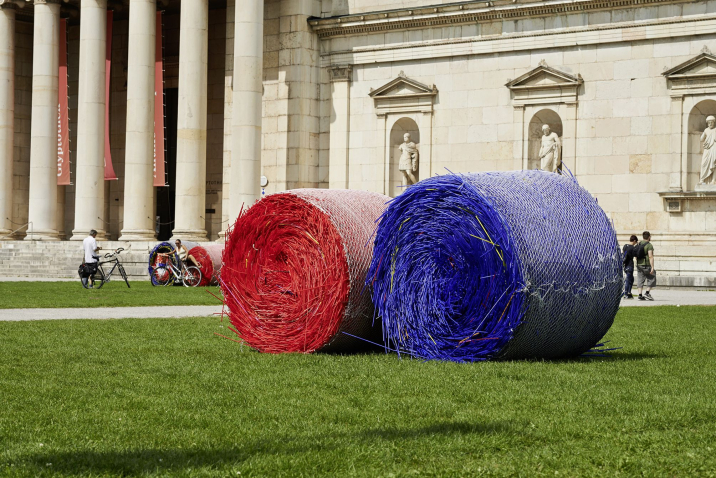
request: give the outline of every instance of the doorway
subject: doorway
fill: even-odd
[[[156,214],[158,222],[157,240],[162,241],[170,240],[174,228],[175,212],[176,157],[178,106],[178,88],[169,88],[164,90],[165,98],[165,142],[166,146],[165,163],[165,182],[166,186],[158,188],[156,196]]]

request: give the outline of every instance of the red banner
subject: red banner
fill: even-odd
[[[105,113],[105,145],[104,164],[105,168],[104,177],[105,180],[116,180],[117,178],[112,165],[110,142],[110,95],[111,61],[112,26],[113,22],[113,11],[107,10],[106,40],[106,80]]]
[[[58,141],[57,158],[57,185],[70,185],[69,131],[68,106],[68,83],[67,60],[67,40],[66,19],[60,19],[59,64],[58,113],[58,133],[57,137]]]
[[[165,179],[165,167],[164,112],[163,71],[162,30],[162,12],[157,12],[156,17],[156,36],[155,59],[155,93],[154,116],[154,187],[160,187],[166,186]]]

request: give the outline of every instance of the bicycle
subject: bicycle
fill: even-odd
[[[165,262],[157,263],[153,274],[157,285],[166,286],[176,281],[183,284],[186,287],[194,287],[198,286],[202,279],[202,274],[200,269],[195,266],[187,266],[182,260],[180,263],[182,268],[178,268],[170,259]]]
[[[86,277],[82,277],[82,273],[79,273],[83,287],[87,289],[100,289],[105,283],[110,281],[110,279],[115,270],[118,270],[128,288],[131,288],[128,279],[125,269],[119,261],[118,255],[124,250],[124,248],[117,248],[114,252],[105,254],[104,258],[108,260],[96,262],[96,270]],[[103,264],[114,264],[107,274],[103,268]],[[89,282],[90,277],[94,279],[93,285]],[[80,270],[89,264],[83,263]]]

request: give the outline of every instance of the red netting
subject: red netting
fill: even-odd
[[[364,191],[304,189],[267,196],[241,215],[227,236],[220,281],[233,330],[250,346],[264,352],[304,352],[355,347],[360,341],[342,332],[366,338],[371,331],[372,305],[370,294],[363,286],[372,253],[371,235],[389,197]]]
[[[222,256],[224,248],[224,244],[209,243],[206,243],[196,246],[189,250],[189,255],[193,256],[201,266],[202,279],[198,286],[216,285],[218,282],[218,276],[222,263]]]

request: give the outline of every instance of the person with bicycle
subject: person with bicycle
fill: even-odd
[[[166,253],[160,253],[159,255],[164,257],[168,257],[172,254],[177,254],[180,262],[178,266],[181,270],[182,264],[186,264],[187,260],[194,266],[201,270],[201,264],[195,259],[193,255],[189,254],[188,249],[182,243],[180,239],[175,239],[175,247],[170,252]]]
[[[87,237],[83,240],[84,258],[85,263],[89,268],[90,275],[86,278],[82,278],[83,282],[89,281],[89,288],[93,288],[95,275],[97,270],[97,266],[99,257],[97,254],[101,249],[98,245],[96,240],[97,230],[92,229]]]

